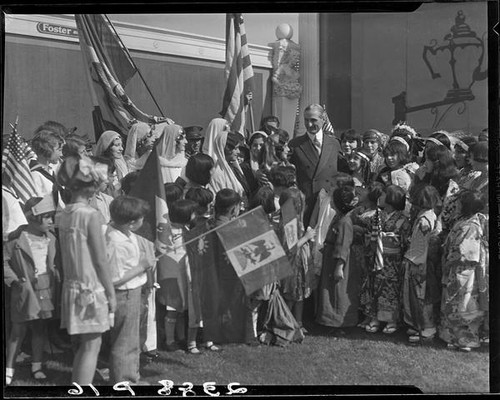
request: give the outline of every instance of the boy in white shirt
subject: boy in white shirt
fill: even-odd
[[[114,317],[114,325],[111,329],[110,376],[110,384],[126,381],[135,384],[139,383],[140,376],[139,372],[140,356],[139,330],[141,299],[141,289],[147,280],[146,271],[152,267],[151,263],[145,261],[141,254],[137,236],[133,232],[142,226],[143,220],[149,209],[148,204],[143,200],[128,196],[120,196],[113,200],[110,206],[111,221],[105,235],[108,252],[108,258],[112,273],[112,278],[115,289],[117,305]]]

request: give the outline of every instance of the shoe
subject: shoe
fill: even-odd
[[[450,343],[447,344],[447,349],[454,350],[458,349],[458,346],[454,344]]]
[[[416,330],[412,328],[409,328],[406,332],[407,335],[409,336],[418,335],[419,332]]]
[[[166,344],[166,351],[169,352],[178,352],[183,351],[183,350],[180,345],[176,342],[174,342],[170,344]]]
[[[392,334],[396,332],[398,328],[399,327],[395,324],[388,323],[384,328],[382,331],[383,333],[388,334]]]
[[[5,379],[6,386],[12,385],[11,384],[13,380],[14,373],[14,369],[10,369],[10,371],[6,371],[6,381]],[[7,370],[9,369],[8,367]]]
[[[467,346],[462,346],[464,347],[458,347],[458,350],[464,352],[471,352],[472,348]]]
[[[302,327],[301,328],[302,333],[304,336],[309,334],[309,333],[306,328]]]
[[[375,333],[379,331],[380,325],[378,322],[371,322],[365,327],[365,331],[369,333]]]
[[[193,347],[189,347],[187,350],[187,352],[188,354],[199,355],[201,354],[200,350],[195,346]]]
[[[206,349],[213,352],[220,352],[222,349],[219,347],[212,343],[213,344],[211,344],[207,346],[205,346],[205,350]]]
[[[110,372],[109,368],[102,368],[100,369],[96,369],[96,371],[99,375],[103,381],[108,382],[110,378]]]
[[[409,336],[409,341],[411,344],[415,344],[420,343],[429,342],[433,340],[435,335],[433,334],[429,336],[427,336],[413,335]]]
[[[148,359],[153,360],[158,359],[160,355],[159,354],[156,350],[152,350],[152,351],[143,352],[142,355]]]
[[[358,324],[357,323],[357,327],[364,329],[366,328],[366,327],[370,322],[370,318],[365,318],[363,321]]]
[[[34,371],[32,369],[31,373],[34,380],[35,379],[37,381],[42,382],[47,380],[47,377],[42,368],[40,368]]]

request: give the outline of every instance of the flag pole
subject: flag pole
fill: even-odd
[[[165,115],[161,108],[157,102],[151,91],[142,74],[140,70],[135,63],[127,47],[125,46],[117,32],[112,23],[106,14],[104,14],[107,20],[119,41],[122,47],[128,56],[134,67],[137,71],[146,88],[155,104],[158,109],[163,117],[165,117]]]
[[[255,132],[255,128],[254,121],[253,113],[252,100],[249,100],[248,107],[248,112],[250,116],[250,121],[251,133]]]
[[[182,243],[181,245],[173,246],[168,248],[168,251],[171,251],[179,249],[187,245],[192,243],[197,240],[212,233],[217,231],[221,228],[235,221],[233,219],[222,224],[221,225],[211,229],[187,241]],[[256,211],[257,209],[262,208],[263,210],[262,206],[257,207],[242,214],[241,214],[237,217],[235,219],[238,219],[243,217],[251,213]]]

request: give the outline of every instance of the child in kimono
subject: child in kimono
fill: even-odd
[[[436,333],[437,324],[436,317],[437,306],[440,299],[438,278],[432,264],[428,263],[429,240],[436,227],[437,217],[434,211],[439,201],[439,193],[432,185],[416,185],[410,195],[413,209],[412,214],[415,215],[409,246],[405,254],[403,264],[404,269],[403,292],[403,304],[404,320],[410,327],[407,332],[411,344],[433,339]]]

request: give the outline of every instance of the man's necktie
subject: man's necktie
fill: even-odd
[[[321,144],[316,136],[315,138],[314,136],[313,143],[313,144],[316,149],[319,155],[320,153],[321,155]]]

